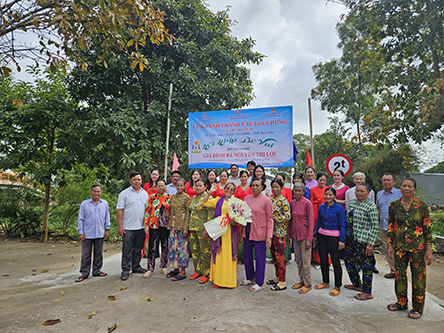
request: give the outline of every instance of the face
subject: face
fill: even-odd
[[[282,188],[278,185],[280,184],[274,183],[272,185],[272,192],[274,196],[277,196],[281,194],[282,190]]]
[[[257,180],[254,180],[250,185],[251,188],[253,192],[253,194],[255,194],[257,195],[262,192],[262,185],[261,181]]]
[[[234,184],[228,184],[224,189],[225,196],[229,198],[234,194],[235,190],[234,186],[232,185]]]
[[[197,182],[194,186],[194,190],[195,190],[197,194],[201,194],[205,192],[205,186],[203,182],[201,181]]]
[[[214,172],[210,172],[207,177],[211,184],[212,183],[216,180],[216,174]]]
[[[180,177],[180,175],[178,174],[174,174],[171,176],[171,180],[174,186],[175,185],[176,185],[177,178],[178,180]]]
[[[409,180],[404,180],[406,181],[403,181],[400,188],[401,192],[402,195],[406,197],[410,197],[414,195],[416,192],[416,190],[413,182]]]
[[[182,193],[184,190],[185,189],[185,185],[183,181],[177,181],[176,184],[176,189],[178,193]]]
[[[365,178],[363,176],[359,175],[360,176],[355,176],[353,179],[354,184],[356,185],[360,183],[365,183]]]
[[[293,189],[293,193],[296,199],[296,200],[300,200],[303,197],[304,193],[303,189],[299,187],[296,187]]]
[[[157,183],[156,187],[159,194],[163,194],[165,192],[166,188],[166,186],[164,182],[162,181],[161,181]]]
[[[102,193],[102,191],[100,187],[98,186],[93,188],[92,188],[90,192],[92,197],[93,201],[99,199]]]
[[[247,184],[248,178],[249,178],[247,174],[245,173],[243,174],[241,175],[243,176],[240,176],[241,183],[244,185]]]
[[[140,175],[136,175],[130,179],[130,183],[132,187],[136,190],[139,190],[141,186],[142,182],[142,177]]]
[[[254,170],[254,166],[250,164],[251,165],[247,165],[247,169],[250,175],[251,174],[252,174]]]
[[[333,203],[335,199],[335,195],[331,192],[333,191],[326,191],[324,194],[324,198],[328,204],[329,204]]]
[[[198,171],[194,171],[192,175],[192,177],[193,181],[197,181],[200,177],[200,175]]]
[[[333,175],[333,176],[335,183],[339,183],[338,184],[342,182],[343,178],[342,174],[340,172],[336,171],[335,171]]]
[[[386,175],[382,177],[382,184],[385,190],[388,191],[392,190],[396,182],[391,175]]]
[[[156,182],[159,178],[159,172],[157,170],[153,170],[155,171],[152,171],[150,175],[153,182]]]
[[[262,178],[264,174],[263,170],[261,168],[257,168],[255,172],[255,177],[260,178]]]
[[[313,170],[313,169],[310,168],[309,170],[308,168],[305,174],[305,177],[309,180],[313,180],[314,176],[315,178],[315,174]]]
[[[298,176],[297,176],[293,178],[293,184],[295,184],[297,182],[303,182],[301,178]]]
[[[223,185],[224,184],[227,182],[228,178],[227,174],[224,172],[222,173],[221,173],[219,177],[220,177],[220,181]]]
[[[325,176],[323,176],[317,179],[318,185],[318,186],[322,188],[323,187],[325,186],[327,180]]]
[[[238,175],[239,170],[237,166],[232,166],[230,169],[232,176],[236,178]]]
[[[368,197],[369,193],[369,192],[366,187],[362,185],[358,185],[356,188],[355,193],[357,200],[360,202],[364,200]]]

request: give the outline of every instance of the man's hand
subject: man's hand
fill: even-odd
[[[79,240],[82,241],[86,240],[85,239],[85,234],[80,234],[79,236]]]
[[[105,230],[104,237],[104,239],[108,239],[109,235],[109,230]]]
[[[119,226],[118,229],[118,234],[123,237],[125,233],[125,228],[124,230],[123,226]]]

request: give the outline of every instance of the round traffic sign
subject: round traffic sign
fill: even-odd
[[[329,174],[333,176],[335,170],[340,170],[344,172],[344,177],[348,175],[351,172],[352,166],[351,160],[346,156],[342,154],[336,154],[329,157],[326,163],[326,168]]]

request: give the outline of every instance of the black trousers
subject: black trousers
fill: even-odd
[[[341,287],[342,283],[342,268],[340,262],[340,252],[338,249],[339,237],[327,236],[318,233],[317,241],[317,245],[321,263],[321,268],[323,283],[329,283],[329,264],[328,255],[329,253],[333,266],[334,270],[335,282],[335,287]]]
[[[130,271],[138,270],[142,268],[140,264],[142,257],[142,249],[144,245],[145,237],[145,233],[143,228],[138,230],[125,230],[125,233],[122,239],[122,258],[121,265],[122,271],[121,276],[129,275]]]
[[[102,257],[103,249],[103,238],[98,238],[94,239],[86,239],[82,241],[82,254],[80,270],[81,276],[83,279],[89,276],[91,269],[91,258],[92,252],[94,252],[93,263],[93,269],[92,274],[97,276],[100,272],[103,264],[103,255]]]

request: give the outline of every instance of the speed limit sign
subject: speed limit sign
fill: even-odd
[[[326,168],[329,174],[333,176],[333,175],[336,170],[340,170],[344,173],[344,177],[348,175],[351,172],[352,166],[351,160],[346,156],[342,154],[336,154],[329,157],[326,163]]]

